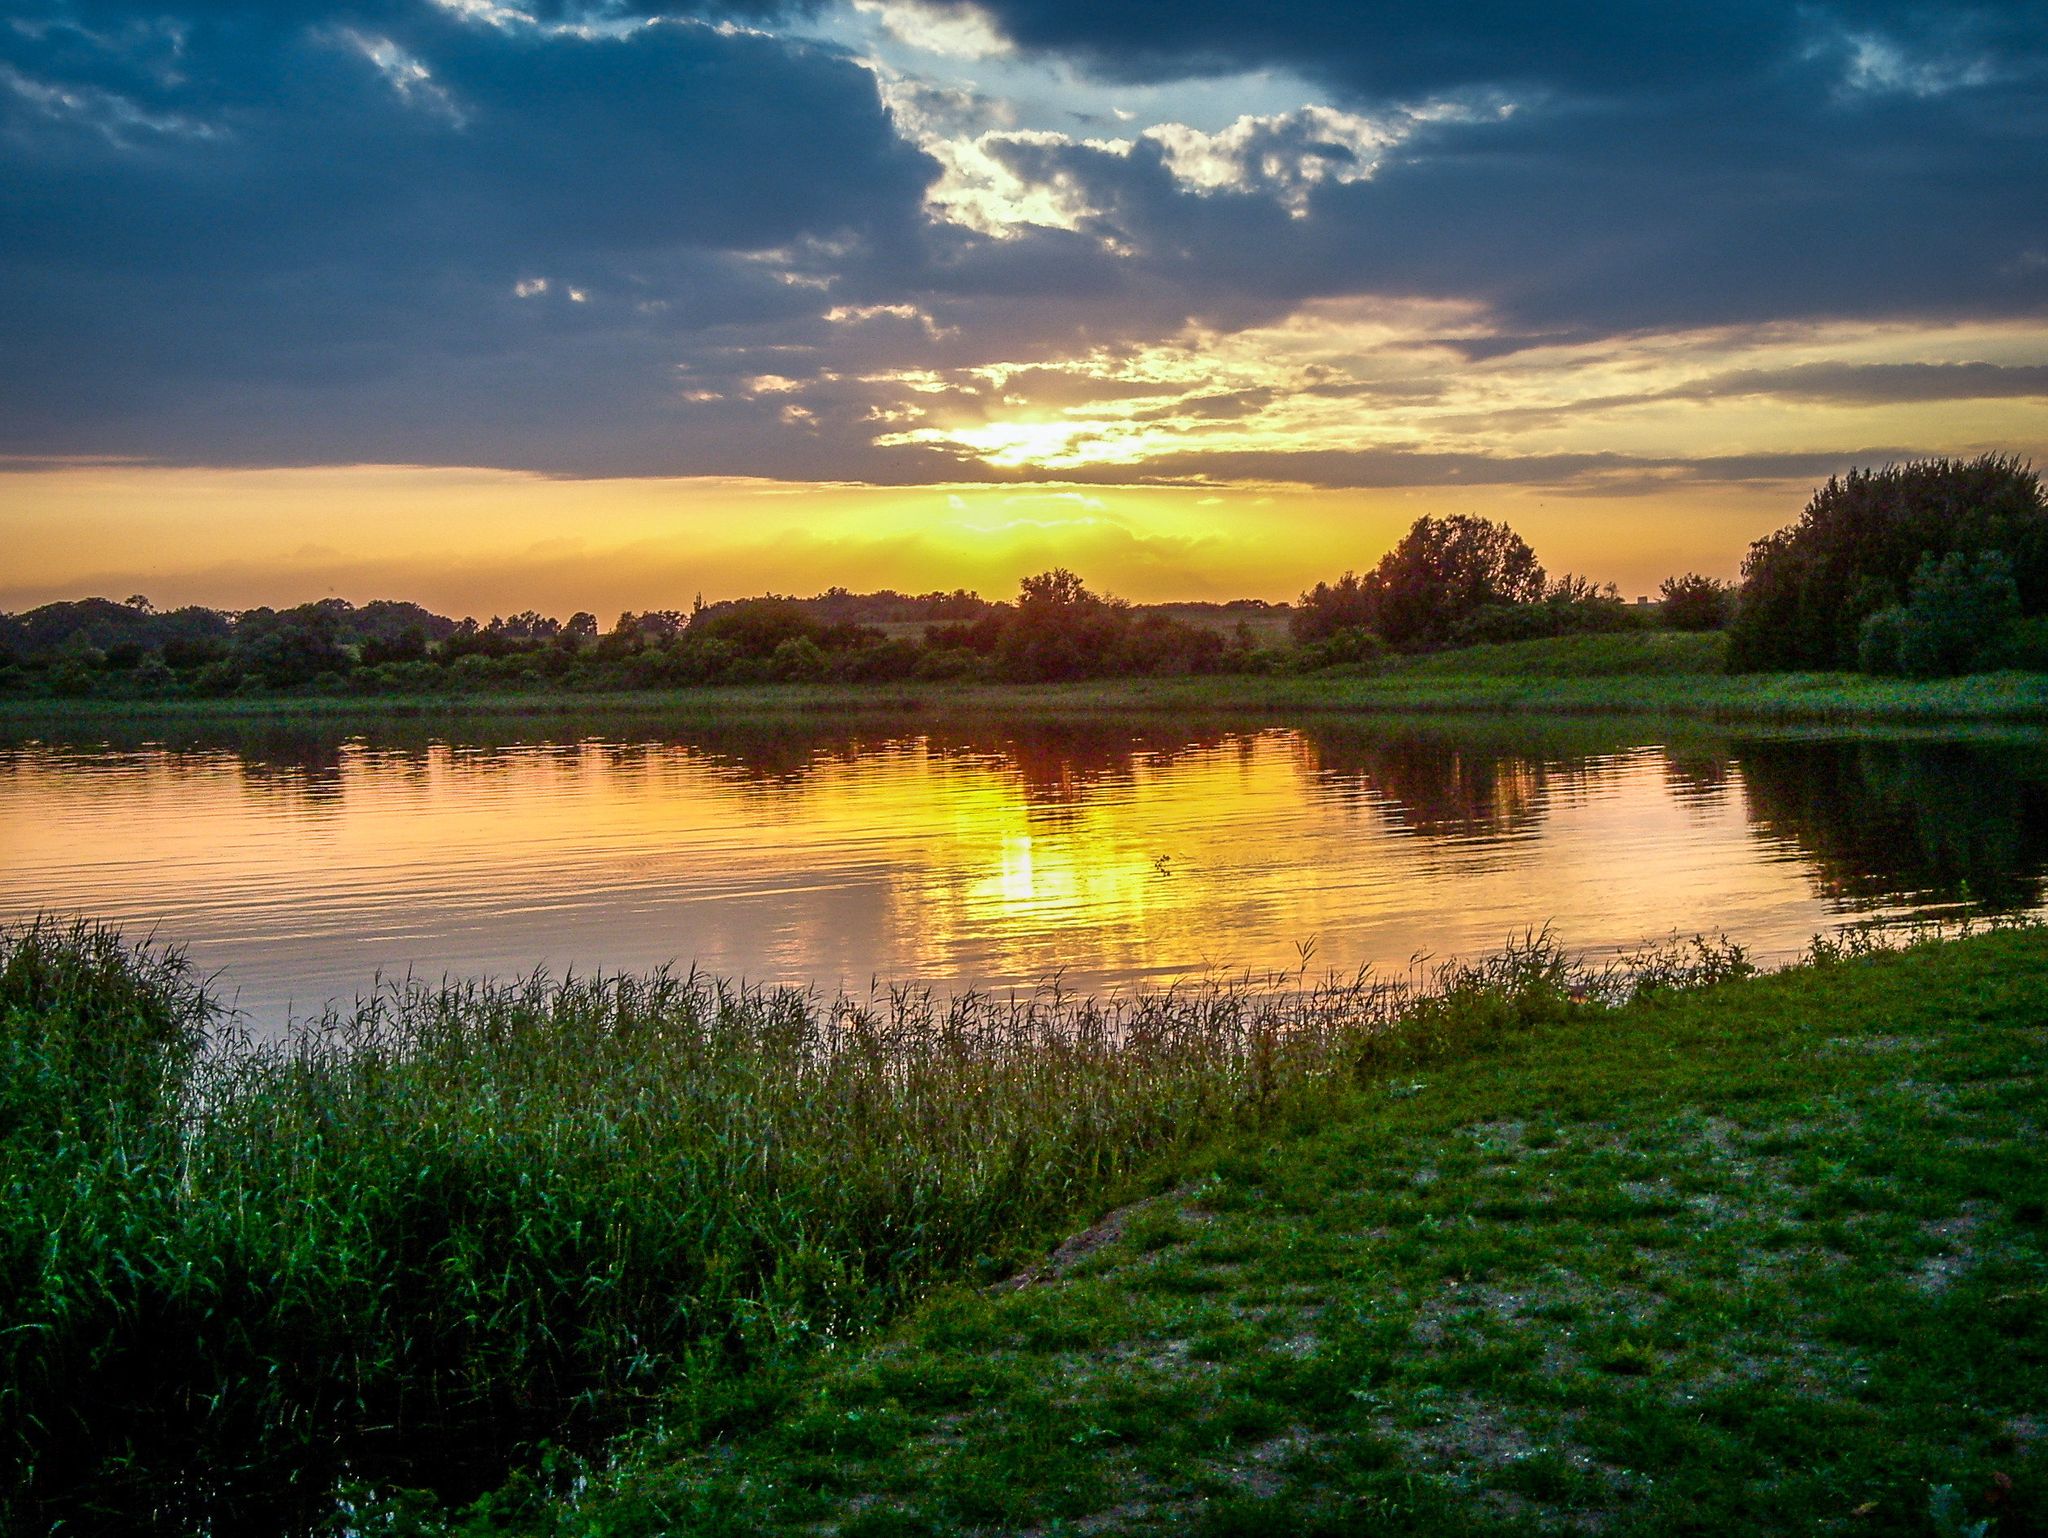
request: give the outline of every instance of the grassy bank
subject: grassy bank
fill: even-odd
[[[1405,1037],[1365,1063],[1357,1096],[1312,1129],[1236,1135],[1178,1162],[1151,1197],[1112,1211],[1001,1286],[956,1285],[872,1343],[725,1395],[684,1402],[668,1429],[571,1502],[501,1500],[467,1527],[568,1535],[835,1533],[851,1538],[960,1533],[1426,1534],[1659,1533],[2029,1534],[2048,1528],[2048,1169],[2039,1156],[2048,1042],[2048,937],[2033,929],[1859,957],[1832,953],[1801,969],[1460,1038]]]
[[[1729,675],[1721,671],[1721,636],[1645,631],[1559,638],[1392,659],[1366,670],[1094,680],[1064,684],[1004,685],[937,682],[701,687],[608,694],[553,690],[386,695],[334,693],[197,698],[0,701],[0,726],[31,731],[40,723],[300,718],[335,721],[364,716],[541,720],[612,715],[680,723],[816,715],[912,717],[925,714],[1052,717],[1161,711],[1219,714],[1336,712],[1546,714],[1630,714],[1731,722],[1818,723],[2048,720],[2048,674],[2003,673],[1921,682],[1836,673]]]
[[[235,1039],[174,956],[130,951],[102,931],[42,924],[0,939],[0,1319],[0,1527],[280,1533],[312,1521],[341,1477],[470,1493],[498,1481],[540,1441],[612,1432],[663,1394],[711,1395],[868,1330],[942,1278],[1003,1275],[1040,1237],[1170,1153],[1228,1128],[1258,1128],[1335,1103],[1390,1031],[1480,1032],[1565,1011],[1586,980],[1546,941],[1435,979],[1433,996],[1365,980],[1304,990],[1295,978],[1101,1003],[1062,995],[934,1001],[907,991],[833,1005],[799,993],[738,991],[694,975],[400,990],[270,1047]]]
[[[2040,1530],[2048,1359],[2048,1174],[2038,1158],[2048,939],[2031,929],[1742,980],[1740,957],[1708,946],[1593,976],[1542,940],[1412,986],[1249,984],[1104,1005],[1055,995],[934,1007],[914,994],[842,1006],[667,977],[401,993],[275,1050],[233,1042],[176,960],[49,925],[8,935],[0,962],[0,1446],[0,1523],[10,1531],[287,1532],[320,1524],[336,1481],[431,1488],[457,1508],[554,1441],[580,1442],[653,1418],[628,1459],[565,1503],[517,1481],[460,1523],[558,1534],[1020,1531],[1561,1531],[1585,1514],[1634,1530],[1926,1532],[1929,1486],[2002,1503],[2002,1534]],[[414,1502],[384,1499],[374,1521],[400,1531]]]

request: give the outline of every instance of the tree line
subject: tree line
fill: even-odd
[[[286,691],[429,692],[454,688],[639,689],[766,682],[863,683],[918,679],[1041,682],[1107,677],[1368,669],[1390,654],[1644,627],[1728,631],[1727,662],[1733,671],[1834,670],[1931,677],[2005,666],[2048,671],[2048,507],[2038,475],[2010,456],[1857,469],[1818,488],[1798,521],[1751,545],[1739,586],[1690,572],[1665,579],[1657,606],[1627,604],[1612,583],[1546,571],[1527,542],[1505,524],[1470,515],[1419,518],[1373,568],[1318,582],[1291,606],[1247,598],[1226,604],[1134,605],[1094,591],[1063,567],[1026,578],[1007,602],[965,592],[774,595],[621,615],[607,628],[591,613],[451,619],[409,602],[328,599],[283,610],[157,609],[142,597],[63,602],[0,618],[0,693],[67,696],[221,695]]]
[[[752,683],[865,683],[928,679],[1040,682],[1111,676],[1183,675],[1247,670],[1262,650],[1251,625],[1287,614],[1289,606],[1251,599],[1218,604],[1139,606],[1093,592],[1073,572],[1059,568],[1024,580],[1014,601],[987,600],[972,592],[855,594],[836,588],[811,598],[769,596],[622,614],[607,628],[587,611],[563,619],[531,611],[479,621],[440,616],[414,604],[382,600],[358,607],[336,597],[283,610],[222,611],[192,606],[161,612],[140,595],[121,603],[97,597],[0,617],[0,693],[76,697],[219,696],[284,692],[436,692],[451,689],[560,687],[593,691]]]

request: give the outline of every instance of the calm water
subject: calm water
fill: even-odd
[[[2038,908],[2048,868],[2048,741],[1636,740],[1605,726],[1535,736],[1526,723],[1425,730],[1373,722],[1203,729],[1146,723],[941,728],[927,722],[898,729],[576,733],[498,740],[392,727],[361,734],[236,732],[120,742],[52,739],[0,744],[0,916],[77,910],[182,944],[259,1023],[276,1023],[394,976],[637,968],[672,960],[747,979],[866,991],[874,980],[1027,988],[1056,973],[1072,988],[1132,987],[1215,973],[1293,969],[1312,945],[1311,970],[1405,969],[1416,954],[1475,954],[1546,921],[1574,948],[1600,952],[1679,931],[1724,930],[1765,958],[1784,957],[1827,928],[1860,917]]]

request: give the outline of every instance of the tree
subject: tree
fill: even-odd
[[[1546,576],[1532,549],[1510,527],[1467,514],[1445,518],[1419,517],[1399,543],[1382,559],[1370,577],[1375,628],[1392,644],[1406,646],[1440,645],[1460,620],[1489,604],[1532,604],[1544,599]]]
[[[1335,584],[1319,582],[1310,590],[1303,592],[1289,620],[1290,633],[1298,644],[1310,644],[1324,640],[1341,632],[1372,629],[1377,615],[1377,586],[1347,570]]]
[[[1688,573],[1682,576],[1668,577],[1660,584],[1661,620],[1665,628],[1683,631],[1705,631],[1723,629],[1733,616],[1735,591],[1733,585],[1695,573]]]
[[[1741,671],[1843,668],[1857,665],[1865,620],[1876,612],[1906,603],[1911,582],[1924,559],[1997,550],[2006,554],[2023,614],[2048,612],[2048,500],[2037,474],[2011,456],[1987,455],[1971,461],[1936,459],[1834,476],[1814,494],[1798,522],[1754,543],[1745,562],[1739,608],[1730,631],[1729,667]]]
[[[1866,672],[1925,677],[1951,676],[1979,670],[1989,664],[2021,613],[2011,563],[2002,552],[1992,551],[1973,557],[1955,551],[1939,561],[1925,556],[1913,576],[1909,603],[1877,611],[1864,621],[1859,634],[1859,664]]]
[[[1007,676],[1032,681],[1085,677],[1103,672],[1112,648],[1127,623],[1126,604],[1091,593],[1079,576],[1063,567],[1023,579],[1016,607],[1003,624],[996,651]]]
[[[423,627],[414,625],[389,638],[373,634],[361,642],[358,661],[365,667],[391,663],[408,663],[424,661],[428,654],[428,638]]]
[[[326,673],[346,674],[354,659],[341,640],[335,611],[317,603],[269,617],[247,635],[248,617],[236,629],[236,649],[245,671],[254,674],[270,687],[281,688],[305,684]]]
[[[772,657],[784,642],[796,639],[819,641],[823,628],[792,599],[771,596],[726,603],[694,612],[693,617],[675,616],[686,628],[691,642],[718,640],[734,646],[742,657],[761,659]]]

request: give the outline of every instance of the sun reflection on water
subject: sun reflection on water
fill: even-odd
[[[1520,740],[1511,732],[1327,722],[1310,727],[1188,729],[1141,723],[797,732],[748,729],[499,742],[285,735],[210,742],[0,746],[0,914],[82,910],[189,945],[260,1021],[351,995],[385,975],[640,967],[675,960],[754,980],[864,989],[874,980],[1024,989],[1057,974],[1068,987],[1130,987],[1213,973],[1286,971],[1312,942],[1318,965],[1401,970],[1416,954],[1472,954],[1545,922],[1588,950],[1716,927],[1768,954],[1789,952],[1851,911],[2038,906],[2048,855],[2048,754],[2036,743],[1997,751],[1948,745]]]

